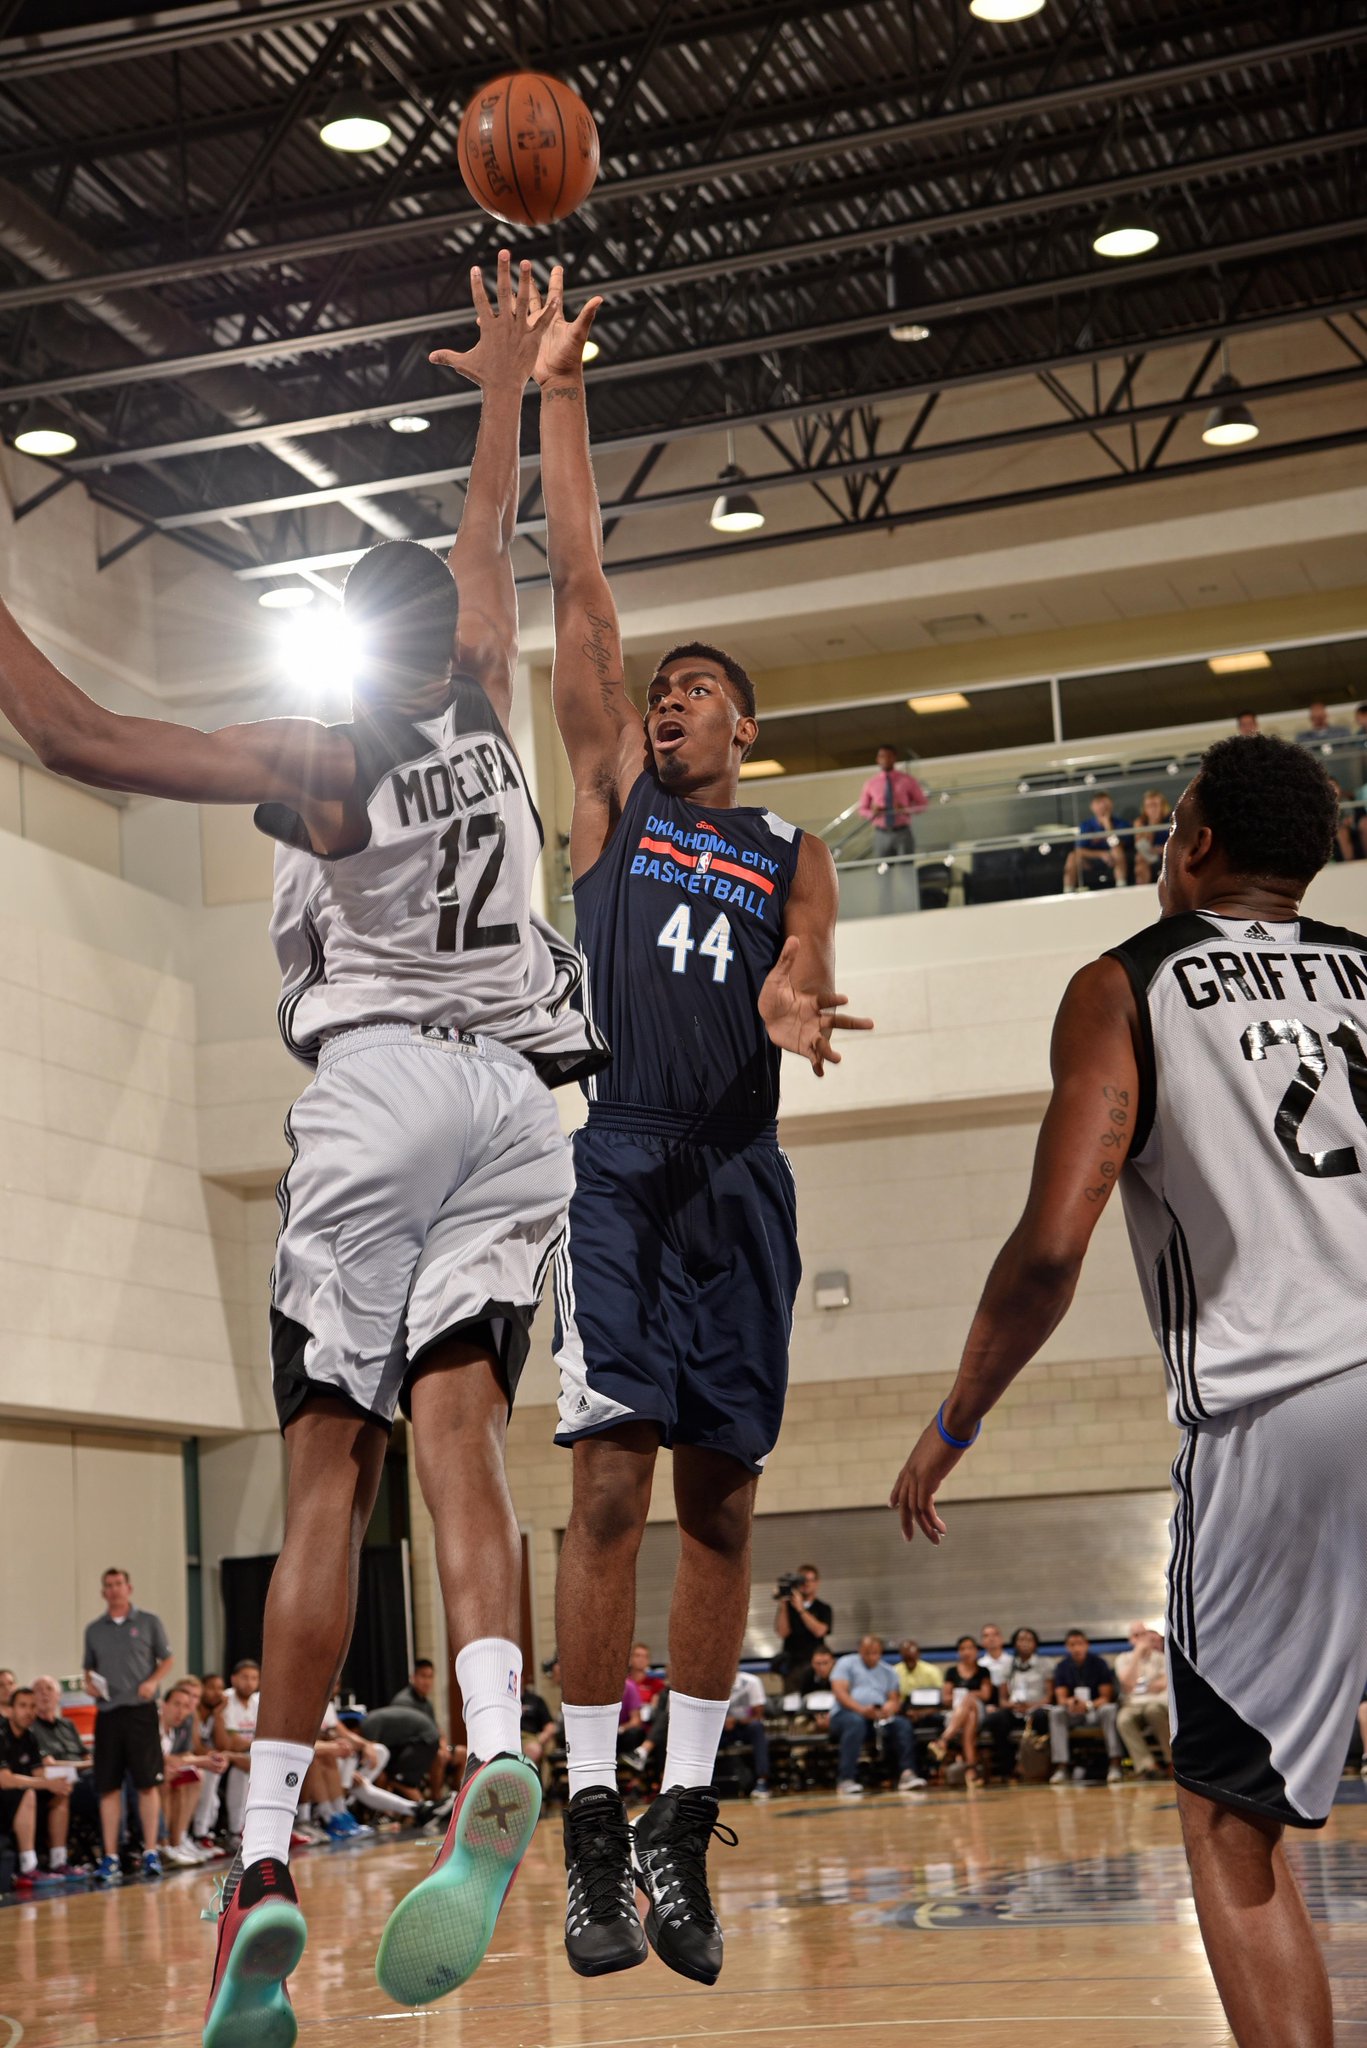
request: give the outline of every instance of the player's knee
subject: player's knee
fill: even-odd
[[[680,1537],[721,1556],[738,1560],[747,1557],[752,1523],[752,1500],[749,1492],[713,1500],[681,1499],[676,1502]]]
[[[600,1549],[638,1546],[645,1526],[650,1500],[649,1475],[626,1475],[582,1468],[576,1471],[571,1526],[584,1538]]]

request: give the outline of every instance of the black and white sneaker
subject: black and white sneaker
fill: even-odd
[[[738,1840],[733,1830],[718,1821],[719,1799],[713,1788],[674,1788],[660,1795],[633,1827],[637,1880],[651,1902],[644,1929],[651,1946],[666,1964],[680,1974],[708,1985],[716,1981],[723,1962],[723,1935],[708,1892],[705,1854],[713,1836],[734,1847]]]
[[[647,1943],[636,1908],[632,1860],[632,1835],[621,1796],[612,1788],[589,1785],[568,1801],[563,1828],[568,1889],[565,1942],[569,1965],[581,1976],[596,1976],[619,1972],[645,1962]]]

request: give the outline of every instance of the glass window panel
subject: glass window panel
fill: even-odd
[[[990,749],[1050,743],[1053,734],[1048,682],[985,688],[966,693],[967,709],[914,713],[903,700],[765,716],[761,705],[761,730],[756,752],[762,759],[777,758],[789,775],[873,766],[876,749],[885,742],[896,747],[900,755],[923,759]]]
[[[1367,695],[1367,642],[1343,641],[1318,645],[1272,649],[1269,667],[1230,674],[1214,674],[1204,659],[1124,671],[1061,678],[1060,682],[1063,736],[1068,741],[1151,728],[1227,719],[1232,729],[1238,711],[1252,710],[1262,717],[1278,717],[1318,699],[1340,705]]]

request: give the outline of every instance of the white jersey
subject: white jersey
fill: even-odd
[[[1164,919],[1113,951],[1130,975],[1139,1006],[1142,1045],[1140,1103],[1121,1190],[1140,1281],[1167,1370],[1171,1419],[1187,1425],[1329,1378],[1367,1359],[1367,936],[1304,919],[1272,925],[1202,913]]]
[[[522,1053],[550,1085],[583,1078],[607,1062],[606,1044],[570,1002],[583,977],[578,950],[529,909],[533,872],[541,850],[541,828],[519,761],[482,689],[468,679],[454,678],[448,708],[417,725],[401,717],[371,714],[342,729],[356,748],[358,782],[365,792],[370,836],[361,851],[333,860],[315,855],[301,820],[285,806],[263,805],[255,812],[258,827],[278,840],[271,935],[284,977],[278,1018],[286,1046],[301,1060],[315,1065],[323,1038],[338,1031],[389,1021],[485,1034]]]

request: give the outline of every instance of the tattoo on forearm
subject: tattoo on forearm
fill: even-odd
[[[598,678],[603,709],[610,713],[614,712],[624,689],[624,677],[614,673],[614,663],[616,632],[615,621],[608,615],[590,612],[588,616],[588,637],[582,644],[582,651]]]
[[[582,399],[583,394],[582,387],[575,384],[548,384],[543,389],[543,399],[550,401],[565,401],[578,404]]]
[[[1119,1169],[1115,1155],[1123,1151],[1128,1142],[1131,1110],[1129,1092],[1108,1084],[1102,1091],[1108,1127],[1100,1134],[1098,1142],[1102,1156],[1098,1170],[1098,1183],[1085,1189],[1086,1199],[1095,1204],[1105,1199],[1116,1179]]]

